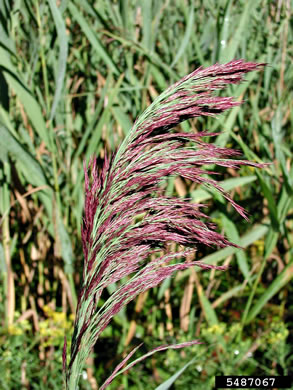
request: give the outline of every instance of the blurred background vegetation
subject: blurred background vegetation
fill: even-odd
[[[187,270],[164,282],[160,287],[140,296],[109,325],[96,347],[81,380],[80,389],[95,390],[127,352],[141,341],[145,343],[140,354],[160,344],[179,342],[200,338],[204,344],[185,349],[159,353],[115,380],[110,389],[153,389],[192,360],[173,388],[180,389],[212,389],[215,375],[272,375],[293,374],[292,344],[293,306],[293,185],[292,34],[291,1],[287,0],[204,0],[91,0],[14,0],[0,0],[0,222],[0,389],[62,389],[62,349],[64,333],[70,338],[83,263],[80,232],[83,210],[83,162],[95,153],[101,166],[105,149],[110,152],[116,149],[136,118],[161,91],[197,67],[238,58],[270,64],[262,71],[247,75],[245,82],[224,92],[245,100],[243,105],[216,119],[196,119],[182,124],[183,130],[195,132],[202,130],[221,131],[221,135],[210,140],[220,145],[240,149],[246,159],[273,163],[262,171],[244,167],[240,171],[218,169],[222,185],[248,211],[250,219],[247,223],[220,197],[196,187],[183,178],[169,179],[166,193],[207,203],[209,213],[221,232],[234,242],[244,247],[243,251],[232,248],[217,250],[199,246],[196,257],[208,263],[230,265],[228,272]]]

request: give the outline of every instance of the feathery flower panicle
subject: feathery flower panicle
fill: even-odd
[[[201,137],[214,134],[203,132],[195,134],[184,132],[171,132],[170,129],[187,119],[200,116],[213,116],[240,104],[229,97],[215,97],[212,92],[222,89],[229,84],[240,83],[245,73],[258,69],[264,65],[235,60],[223,65],[217,64],[205,69],[199,68],[170,87],[157,98],[136,121],[133,127],[118,149],[117,153],[109,158],[105,157],[103,169],[99,175],[95,158],[89,163],[90,175],[84,164],[85,178],[85,207],[82,234],[84,258],[83,280],[79,296],[69,365],[66,369],[66,344],[64,348],[64,361],[67,388],[73,390],[77,388],[79,376],[84,363],[100,334],[119,311],[139,294],[157,285],[177,271],[196,266],[206,269],[215,269],[224,270],[226,267],[208,265],[198,261],[170,264],[172,259],[181,258],[194,249],[198,243],[217,247],[236,246],[215,231],[215,227],[202,211],[203,205],[190,203],[185,199],[179,199],[165,196],[162,187],[163,180],[167,177],[178,175],[197,183],[216,189],[229,201],[239,214],[246,218],[245,211],[213,180],[202,175],[216,173],[203,169],[203,165],[215,165],[234,168],[244,165],[258,167],[262,165],[237,159],[239,152],[205,143]],[[104,289],[114,282],[120,282],[117,290],[98,308],[98,301]],[[182,252],[158,254],[171,241],[187,248]],[[132,352],[116,369],[104,384],[102,389],[106,388],[132,354]],[[179,344],[177,348],[198,343],[194,341],[189,343]],[[176,346],[162,346],[163,349]]]

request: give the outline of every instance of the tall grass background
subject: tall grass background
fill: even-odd
[[[293,85],[291,10],[291,1],[186,1],[182,0],[118,1],[11,1],[1,0],[0,5],[0,179],[0,274],[0,389],[62,389],[62,348],[64,333],[71,334],[83,263],[80,230],[83,212],[84,190],[83,160],[96,153],[101,166],[105,151],[115,151],[136,118],[164,88],[198,67],[227,62],[235,58],[268,63],[264,71],[248,74],[244,83],[228,88],[228,94],[244,99],[244,104],[216,118],[195,119],[180,125],[184,131],[222,131],[215,141],[217,145],[240,149],[246,159],[273,163],[262,171],[243,166],[239,171],[218,169],[222,186],[248,211],[250,221],[246,223],[222,198],[195,186],[180,177],[167,180],[166,193],[209,204],[208,212],[225,236],[245,249],[227,248],[215,251],[200,245],[195,258],[210,264],[229,264],[227,272],[186,270],[149,292],[140,295],[136,301],[118,314],[104,332],[85,368],[80,384],[80,389],[97,389],[118,362],[135,346],[143,340],[145,351],[166,342],[174,343],[200,338],[205,342],[180,351],[160,352],[115,380],[110,389],[133,389],[154,388],[189,364],[173,386],[177,389],[212,389],[215,374],[255,375],[260,374],[280,375],[293,373],[292,347],[293,301],[293,246],[292,89]]]

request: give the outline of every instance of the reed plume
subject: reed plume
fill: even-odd
[[[198,243],[216,247],[237,246],[215,231],[216,226],[212,224],[204,213],[202,204],[195,204],[186,199],[180,199],[164,195],[163,181],[169,176],[179,176],[218,191],[228,200],[240,215],[247,219],[244,209],[234,201],[219,185],[216,180],[206,177],[216,172],[202,168],[206,165],[214,165],[235,168],[245,165],[259,167],[259,164],[239,159],[239,151],[223,148],[204,142],[202,137],[216,135],[207,132],[195,133],[170,131],[178,124],[187,119],[201,116],[214,116],[241,103],[230,97],[219,97],[214,95],[214,91],[222,89],[228,85],[241,82],[245,73],[258,69],[264,65],[239,60],[234,60],[224,65],[216,64],[205,69],[199,68],[170,87],[157,98],[136,121],[115,154],[105,160],[103,168],[99,174],[95,158],[91,160],[88,169],[84,164],[85,178],[85,202],[82,235],[84,258],[83,279],[79,295],[72,341],[69,366],[66,365],[66,341],[64,345],[63,360],[67,389],[75,390],[85,361],[101,333],[116,314],[139,294],[157,285],[177,271],[196,266],[206,270],[213,268],[222,270],[226,267],[207,265],[200,261],[186,262],[173,261],[195,250]],[[97,305],[104,289],[116,281],[118,286],[116,291],[101,305]],[[159,255],[171,241],[185,247],[184,251]],[[132,355],[133,350],[114,371],[101,388],[105,389]],[[158,349],[177,348],[198,343],[196,339],[188,343],[161,347]]]

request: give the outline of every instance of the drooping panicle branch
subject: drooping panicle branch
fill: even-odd
[[[206,177],[216,172],[203,169],[207,165],[216,165],[229,168],[237,168],[242,165],[261,166],[252,162],[240,160],[238,152],[206,143],[202,138],[207,135],[217,135],[204,132],[196,134],[184,132],[171,132],[170,129],[187,119],[200,116],[213,116],[240,104],[232,98],[214,96],[214,91],[223,89],[229,84],[240,83],[245,73],[258,69],[263,65],[236,60],[224,65],[217,64],[205,69],[199,68],[173,85],[160,95],[137,120],[115,155],[105,161],[102,171],[98,173],[95,159],[91,160],[88,171],[85,165],[85,207],[82,231],[83,249],[85,258],[82,284],[79,297],[70,360],[66,376],[68,388],[72,390],[76,388],[80,371],[91,349],[102,332],[117,312],[140,293],[156,286],[176,271],[197,265],[203,269],[213,268],[222,270],[226,267],[206,265],[198,261],[178,263],[173,260],[184,256],[195,249],[198,243],[217,247],[236,246],[215,231],[215,227],[202,210],[204,205],[191,203],[186,199],[179,199],[165,196],[162,185],[166,177],[179,175],[198,184],[210,187],[220,192],[245,219],[246,217],[244,209],[235,203],[213,179]],[[104,288],[115,282],[120,282],[118,288],[101,307],[97,305]],[[173,253],[160,253],[171,241],[186,247],[186,251]]]

